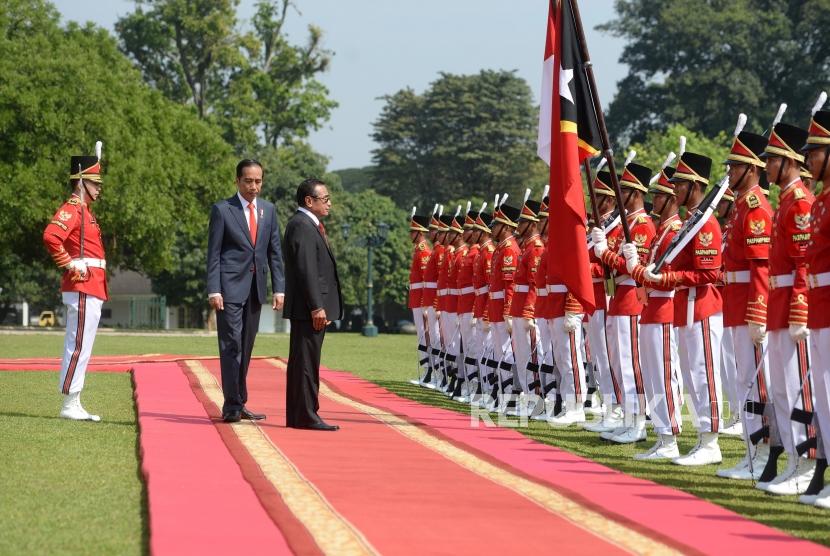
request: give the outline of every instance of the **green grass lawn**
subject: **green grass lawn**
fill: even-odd
[[[107,422],[97,428],[83,424],[82,428],[53,418],[59,398],[55,392],[54,373],[0,373],[0,464],[4,470],[0,484],[0,497],[12,488],[11,509],[5,503],[0,509],[0,554],[22,551],[37,542],[44,548],[51,538],[71,537],[70,523],[54,519],[56,493],[64,492],[62,467],[67,446],[83,446],[76,453],[79,473],[86,473],[92,483],[103,482],[110,488],[107,504],[117,506],[102,512],[102,521],[81,517],[88,539],[100,539],[105,552],[124,552],[111,544],[120,538],[129,538],[132,551],[139,551],[146,541],[144,506],[141,500],[141,485],[137,478],[136,429],[128,376],[91,373],[85,401],[106,415]],[[584,431],[553,429],[542,423],[533,422],[521,432],[538,441],[553,445],[630,474],[680,489],[797,536],[830,546],[830,512],[797,504],[794,497],[772,497],[754,489],[748,483],[718,479],[714,474],[715,466],[683,468],[664,463],[635,462],[630,456],[649,445],[629,446],[611,445]],[[466,413],[469,409],[439,394],[410,385],[407,381],[415,376],[414,336],[394,335],[365,338],[356,334],[329,334],[324,345],[323,365],[350,371],[409,399]],[[214,355],[217,351],[215,336],[176,337],[123,335],[100,335],[96,341],[95,355],[156,353]],[[34,333],[25,335],[0,335],[0,352],[6,357],[56,356],[61,351],[62,337]],[[258,338],[254,355],[287,356],[288,340],[286,335],[262,334]],[[720,441],[725,465],[733,465],[744,453],[740,440],[725,438]],[[96,507],[99,491],[89,487],[72,492],[83,498],[86,507]],[[689,424],[680,442],[682,451],[689,450],[696,440]],[[113,515],[131,515],[134,519],[118,518],[119,533],[110,536]],[[97,464],[116,454],[123,460],[119,465]],[[59,553],[63,540],[52,548],[35,552]],[[3,528],[20,531],[8,540]]]

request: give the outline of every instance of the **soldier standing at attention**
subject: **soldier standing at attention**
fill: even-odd
[[[100,160],[100,143],[96,147],[98,156],[72,156],[70,164],[70,184],[73,189],[70,199],[60,207],[44,230],[43,237],[44,244],[58,267],[64,270],[61,286],[62,297],[66,310],[66,331],[63,357],[58,388],[64,398],[60,416],[72,420],[100,421],[100,416],[89,414],[81,405],[80,394],[84,386],[86,372],[98,326],[102,305],[108,298],[105,255],[100,228],[96,219],[90,210],[90,205],[98,200],[101,193],[102,183]]]

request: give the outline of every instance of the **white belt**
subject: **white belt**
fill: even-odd
[[[603,283],[604,281],[603,279],[599,278],[593,278],[592,281],[592,283],[596,284],[599,283]]]
[[[475,288],[472,286],[468,286],[458,290],[458,295],[467,295],[475,292]]]
[[[548,284],[547,289],[549,293],[567,293],[567,287],[563,284]]]
[[[779,275],[769,276],[769,285],[770,289],[780,288],[785,287],[792,287],[794,284],[794,272],[792,273]]]
[[[750,279],[750,271],[745,270],[743,271],[725,271],[723,274],[723,280],[725,284],[730,284],[749,283]]]
[[[489,296],[490,298],[495,300],[500,299],[504,299],[505,295],[504,289],[500,291],[490,292]]]
[[[529,285],[525,285],[523,284],[521,285],[515,285],[514,288],[514,292],[523,293],[528,293],[530,289]]]
[[[106,262],[104,259],[90,258],[83,258],[82,261],[89,267],[99,268],[102,269],[106,269]]]
[[[547,296],[548,293],[547,288],[536,288],[536,291],[537,297],[543,297]]]
[[[447,289],[439,289],[437,293],[439,294],[437,295],[443,296],[448,295],[449,290]]]
[[[650,290],[648,293],[648,297],[663,298],[672,298],[676,295],[674,290],[668,291],[654,290]]]
[[[623,286],[636,286],[636,282],[631,278],[627,275],[623,275],[615,277],[615,284]]]
[[[826,272],[819,274],[809,274],[807,278],[810,289],[813,289],[830,285],[830,272]]]
[[[437,282],[424,282],[424,288],[432,289],[436,289],[437,287]]]
[[[416,290],[421,289],[425,286],[423,282],[417,282],[415,283],[410,283],[409,288],[411,290]]]
[[[449,294],[450,295],[455,295],[455,296],[459,295],[459,289],[455,288],[448,290]]]
[[[485,295],[487,294],[489,290],[489,286],[483,286],[475,290],[476,295]]]

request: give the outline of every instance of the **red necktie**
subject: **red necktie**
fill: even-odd
[[[249,203],[248,207],[249,209],[249,228],[251,240],[254,247],[256,243],[257,230],[256,211],[253,203]]]
[[[322,222],[318,222],[318,228],[323,238],[327,245],[328,245],[328,240],[325,228]]]

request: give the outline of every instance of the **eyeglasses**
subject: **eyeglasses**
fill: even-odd
[[[311,195],[310,197],[315,198],[313,199],[319,200],[326,204],[331,202],[331,197],[327,195],[328,196],[322,196],[322,197]]]

